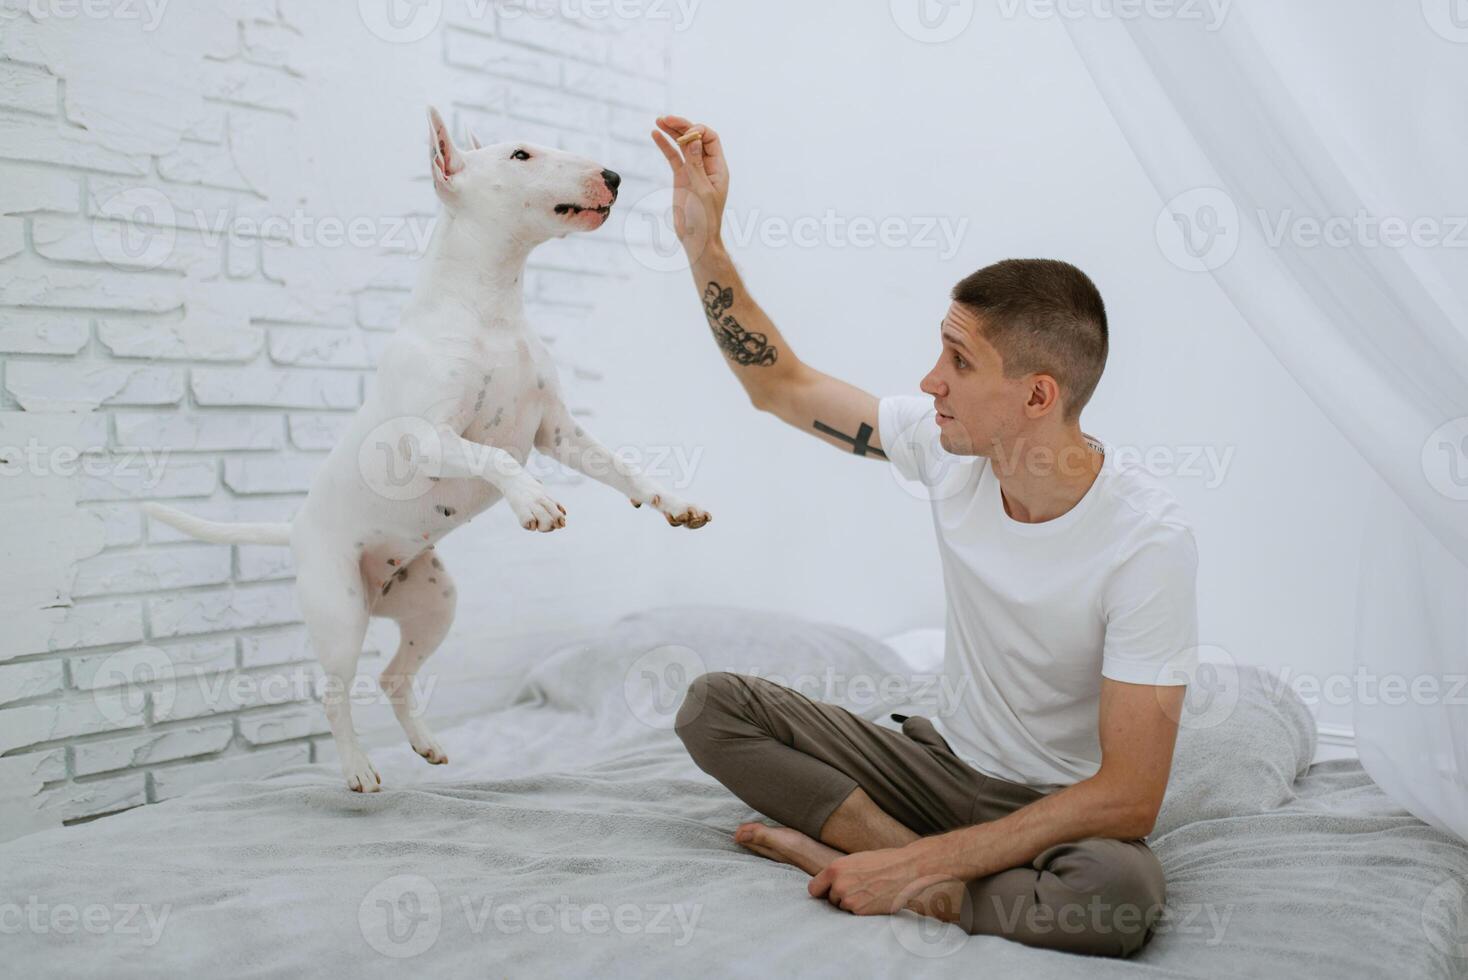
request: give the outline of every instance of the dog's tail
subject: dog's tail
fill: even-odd
[[[175,509],[154,503],[145,503],[142,508],[144,512],[158,520],[196,538],[216,543],[227,544],[243,543],[285,545],[290,543],[291,523],[224,523],[205,520]]]

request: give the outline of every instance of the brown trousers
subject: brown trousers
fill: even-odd
[[[903,724],[899,734],[836,706],[812,700],[796,691],[756,677],[720,672],[696,677],[678,713],[676,730],[696,764],[756,811],[817,840],[828,817],[859,786],[885,812],[919,835],[931,835],[1000,818],[1044,796],[1042,791],[982,774],[960,761],[926,718],[893,716]],[[1128,956],[1147,943],[1166,897],[1161,865],[1143,840],[1091,838],[1049,847],[1027,864],[967,882],[960,922],[967,933],[1000,936],[1033,946],[1097,955]]]

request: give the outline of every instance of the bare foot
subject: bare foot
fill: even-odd
[[[733,838],[736,843],[764,857],[795,866],[814,876],[839,857],[844,856],[843,852],[815,840],[792,828],[774,827],[758,822],[742,823],[737,829]]]

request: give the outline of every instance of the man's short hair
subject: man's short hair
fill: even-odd
[[[951,299],[978,315],[982,335],[1003,357],[1005,378],[1040,372],[1053,376],[1060,386],[1067,421],[1075,420],[1092,395],[1104,369],[1108,351],[1108,327],[1103,299],[1091,279],[1070,263],[1048,259],[1007,259],[981,269],[956,284]]]

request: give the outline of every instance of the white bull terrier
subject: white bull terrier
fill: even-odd
[[[397,331],[382,354],[373,391],[313,480],[307,499],[290,524],[231,524],[211,522],[156,504],[144,505],[149,514],[200,539],[224,543],[291,544],[296,564],[298,597],[311,643],[324,671],[323,703],[349,788],[374,793],[382,781],[355,735],[349,696],[370,615],[391,618],[400,625],[401,643],[379,680],[414,750],[435,765],[448,757],[422,719],[413,689],[416,672],[446,636],[455,612],[454,584],[433,549],[435,542],[503,497],[527,530],[549,532],[566,525],[566,511],[523,466],[532,447],[626,495],[635,507],[649,502],[673,526],[701,528],[712,516],[665,491],[587,434],[565,405],[551,356],[526,323],[522,294],[526,260],[533,248],[552,238],[602,227],[617,196],[619,175],[586,158],[525,143],[503,143],[464,151],[455,145],[437,111],[429,109],[432,182],[444,206],[427,249],[422,274]]]

